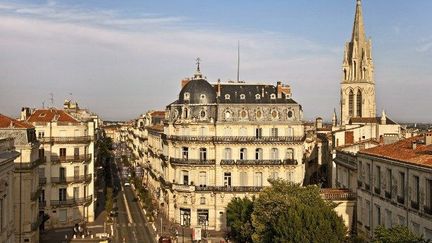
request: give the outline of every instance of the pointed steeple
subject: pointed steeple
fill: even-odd
[[[362,11],[361,0],[357,0],[357,3],[355,16],[353,30],[352,36],[352,40],[350,41],[354,42],[354,40],[358,42],[364,42],[366,39],[366,34],[365,34],[363,18]]]
[[[197,58],[196,59],[196,63],[197,67],[195,72],[193,80],[194,79],[201,79],[203,78],[202,74],[200,70],[200,63],[201,59],[199,57]]]

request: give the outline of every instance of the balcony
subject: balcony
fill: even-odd
[[[223,165],[235,165],[239,166],[256,165],[298,165],[297,160],[288,159],[282,160],[272,159],[274,160],[221,160],[220,164]]]
[[[413,201],[411,201],[411,208],[418,210],[419,208],[419,204],[417,200],[417,202]]]
[[[380,195],[381,193],[381,192],[380,188],[378,188],[374,187],[374,191],[376,195],[377,194]]]
[[[176,191],[185,192],[191,192],[195,191],[195,186],[190,185],[176,184],[172,184],[172,189]]]
[[[92,201],[92,195],[89,196],[81,198],[70,199],[64,200],[51,200],[51,206],[54,207],[65,207],[78,206],[90,204]]]
[[[259,192],[265,187],[255,186],[195,186],[195,191],[208,192],[254,192]]]
[[[193,142],[213,142],[214,138],[213,136],[173,136],[167,136],[164,134],[163,133],[162,138],[165,139],[175,141]]]
[[[92,158],[92,154],[80,154],[82,155],[64,156],[51,156],[51,162],[52,164],[63,163],[75,163],[73,162],[80,163],[88,163],[90,162]]]
[[[92,174],[87,174],[89,175],[83,175],[68,177],[51,177],[51,183],[54,184],[59,184],[78,183],[87,183],[91,182],[92,176]]]
[[[43,158],[38,158],[38,159],[32,162],[28,163],[23,163],[15,162],[15,169],[18,170],[31,170],[35,168],[44,163],[45,163],[45,159]]]
[[[397,196],[397,202],[401,204],[404,204],[405,202],[404,197],[400,196]]]
[[[282,142],[286,143],[289,142],[291,143],[303,141],[304,137],[300,136],[295,137],[293,136],[263,136],[259,137],[253,136],[177,136],[173,135],[169,136],[162,135],[162,138],[165,139],[174,141],[193,142],[216,142],[221,143],[244,142],[255,143]]]
[[[392,196],[391,192],[385,191],[385,197],[389,199],[393,198],[392,197]]]
[[[39,185],[42,186],[46,185],[47,181],[47,178],[45,177],[39,177]]]
[[[211,165],[215,165],[216,163],[216,161],[214,160],[206,160],[190,159],[186,159],[170,158],[170,163],[174,165],[207,165],[205,166]]]
[[[90,142],[94,139],[93,138],[92,136],[72,136],[68,137],[43,137],[39,138],[39,141],[42,143],[50,143],[69,144],[85,144]]]

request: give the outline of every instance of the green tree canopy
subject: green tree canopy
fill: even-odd
[[[342,218],[337,215],[333,209],[336,205],[322,199],[319,193],[319,188],[315,186],[309,186],[305,187],[282,180],[273,180],[269,182],[273,185],[264,189],[254,203],[254,208],[252,216],[252,225],[255,230],[252,237],[253,242],[324,242],[328,243],[337,242],[344,242],[347,230],[343,222]]]
[[[227,210],[226,214],[227,220],[227,226],[230,227],[230,231],[228,233],[229,238],[237,242],[252,242],[252,238],[253,230],[251,217],[253,210],[253,201],[246,197],[242,199],[240,198],[234,198],[227,206]]]
[[[405,226],[403,226],[399,225],[392,228],[386,229],[384,226],[380,225],[375,229],[374,234],[375,236],[373,240],[374,243],[414,243],[425,242],[429,242],[431,241],[426,241],[422,236],[418,236],[413,233]]]

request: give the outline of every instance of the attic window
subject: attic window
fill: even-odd
[[[225,97],[226,100],[229,100],[230,99],[230,95],[228,94],[226,94]]]
[[[206,97],[206,95],[205,94],[201,94],[200,97],[200,99],[205,99]]]
[[[190,98],[190,96],[189,92],[185,92],[184,95],[184,100],[189,100]]]
[[[259,100],[261,96],[259,95],[261,94],[256,94],[255,96],[256,100]]]
[[[271,94],[270,97],[272,99],[276,99],[276,95],[275,94]]]
[[[289,96],[291,95],[287,94],[285,96],[286,99],[289,99],[291,97]]]
[[[241,94],[240,97],[241,100],[244,100],[245,98],[245,94]]]
[[[41,117],[45,117],[46,115],[46,113],[42,113],[38,116]]]

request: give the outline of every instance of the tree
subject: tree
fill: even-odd
[[[403,226],[399,225],[392,228],[386,229],[384,226],[380,225],[375,229],[374,234],[375,236],[373,240],[374,243],[412,243],[425,242],[429,242],[431,241],[426,241],[422,236],[418,236],[416,235],[412,232],[405,226]]]
[[[252,215],[252,225],[255,230],[252,237],[254,242],[324,242],[328,243],[335,242],[344,242],[347,231],[342,219],[333,210],[336,205],[322,199],[319,193],[319,188],[315,186],[309,186],[305,187],[282,180],[270,180],[272,186],[264,189],[254,203],[254,209]]]
[[[105,209],[107,214],[105,214],[109,217],[113,208],[113,195],[112,188],[110,187],[108,187],[106,191],[105,205]]]
[[[228,233],[228,237],[232,240],[236,242],[252,242],[252,236],[253,232],[252,221],[251,217],[253,210],[253,201],[246,197],[242,199],[240,198],[233,198],[231,202],[227,206],[226,216],[227,222],[227,226],[230,227],[230,231]]]

